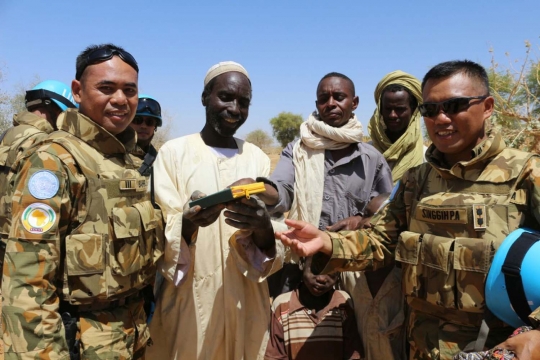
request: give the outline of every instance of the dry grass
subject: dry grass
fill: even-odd
[[[271,161],[271,168],[270,172],[271,174],[274,170],[279,160],[280,156],[279,154],[270,154],[268,155]]]
[[[263,151],[268,155],[271,161],[271,168],[270,172],[271,174],[274,170],[279,160],[282,149],[281,147],[268,147],[270,148],[265,148]]]

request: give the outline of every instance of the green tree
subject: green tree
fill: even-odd
[[[245,140],[257,146],[263,150],[267,150],[273,143],[273,140],[271,136],[265,131],[261,129],[257,129],[247,134]]]
[[[300,126],[303,121],[303,117],[299,114],[294,114],[290,112],[282,112],[270,120],[271,125],[273,130],[273,135],[284,148],[288,143],[292,141],[300,135]]]
[[[502,65],[496,61],[492,51],[492,58],[491,65],[488,70],[488,75],[490,79],[490,90],[495,99],[495,106],[494,113],[491,119],[491,124],[502,133],[507,145],[529,151],[540,152],[540,59],[531,59],[531,42],[525,41],[525,57],[521,60],[514,60],[510,58],[510,54],[506,53],[507,65]]]

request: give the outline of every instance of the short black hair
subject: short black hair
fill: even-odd
[[[338,77],[346,80],[351,84],[352,94],[354,98],[355,94],[355,89],[354,82],[347,76],[341,73],[335,72],[330,72],[322,77],[318,84],[317,88],[317,90],[323,80],[332,77]]]
[[[490,91],[489,81],[487,73],[484,67],[474,61],[466,60],[456,60],[439,63],[429,70],[424,77],[422,83],[422,90],[423,90],[428,80],[433,79],[440,79],[449,77],[459,73],[462,73],[475,80],[483,86],[485,90],[485,95],[489,95]]]
[[[384,95],[387,91],[396,93],[394,92],[404,91],[408,93],[409,99],[409,105],[413,113],[416,109],[418,105],[418,101],[416,98],[408,88],[404,86],[397,84],[390,84],[384,88],[381,94],[381,98],[380,100],[382,106],[382,99]]]
[[[82,76],[85,69],[89,66],[88,61],[88,55],[96,50],[106,48],[123,52],[128,52],[120,46],[115,45],[111,43],[106,43],[108,44],[90,45],[78,55],[76,59],[76,74],[75,79],[80,80]],[[136,69],[138,74],[138,69]]]

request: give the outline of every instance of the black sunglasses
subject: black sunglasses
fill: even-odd
[[[145,113],[161,117],[161,109],[159,104],[156,100],[148,98],[139,98],[138,103],[136,114],[143,114]]]
[[[156,127],[157,123],[157,119],[152,117],[150,117],[144,118],[140,116],[136,116],[132,121],[132,123],[136,125],[140,125],[144,122],[147,126],[152,127]]]
[[[481,100],[485,99],[490,95],[482,95],[484,96],[462,97],[457,97],[453,98],[440,102],[432,102],[424,103],[418,106],[420,114],[424,117],[434,117],[438,115],[441,109],[445,114],[450,115],[456,114],[467,109],[471,106],[470,101],[473,100]]]
[[[80,81],[82,74],[87,67],[96,63],[108,60],[112,58],[115,55],[119,56],[122,60],[128,64],[138,72],[139,70],[137,63],[135,59],[131,54],[126,51],[116,49],[112,49],[107,47],[102,47],[104,48],[99,48],[87,54],[84,63],[85,64],[76,74],[76,79]]]

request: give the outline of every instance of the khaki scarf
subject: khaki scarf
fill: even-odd
[[[392,176],[394,184],[401,178],[405,171],[423,162],[423,141],[420,122],[421,116],[417,108],[413,113],[410,122],[406,131],[393,145],[385,132],[386,128],[384,121],[380,113],[382,92],[388,85],[393,84],[401,85],[408,89],[415,97],[418,101],[418,105],[422,103],[421,85],[418,79],[411,75],[399,70],[397,70],[386,75],[377,85],[374,95],[377,106],[368,126],[368,130],[371,137],[373,146],[382,153],[388,162],[395,162],[392,172]]]
[[[362,126],[355,114],[343,127],[337,128],[328,125],[321,120],[315,111],[300,127],[300,140],[293,146],[293,163],[295,172],[294,197],[288,218],[306,221],[318,227],[321,212],[324,183],[324,168],[325,150],[334,150],[346,148],[352,143],[360,143],[363,138]]]

